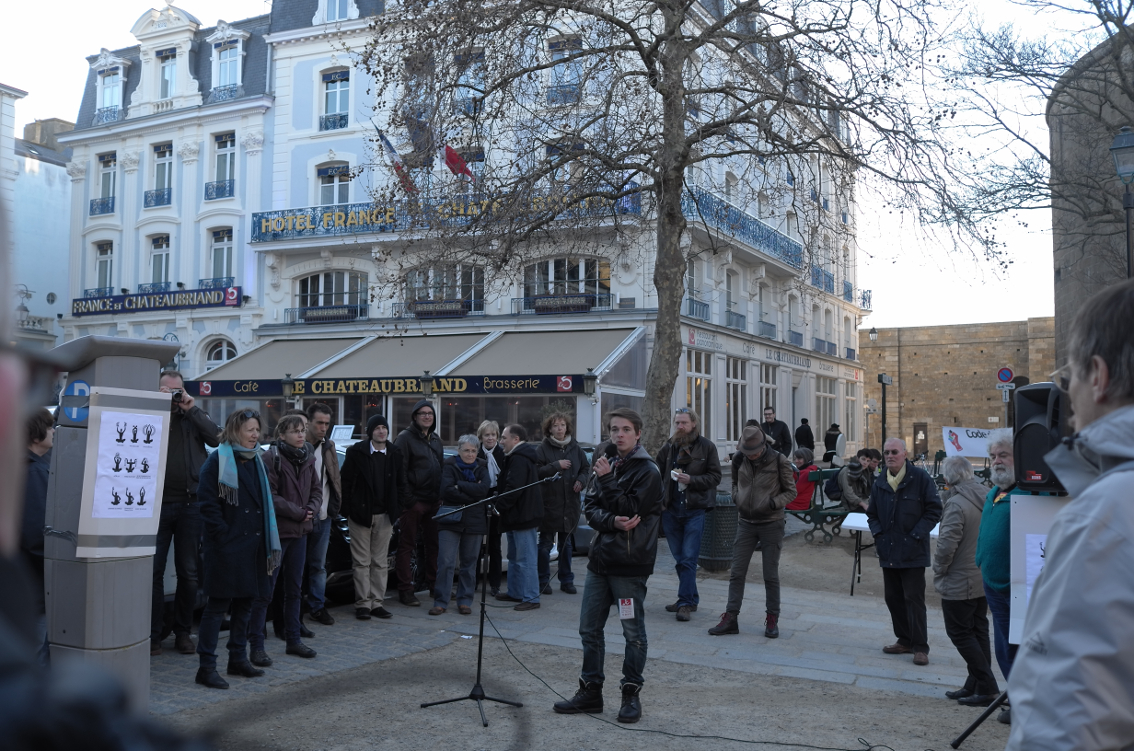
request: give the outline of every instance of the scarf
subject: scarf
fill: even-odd
[[[640,441],[635,444],[633,449],[624,457],[619,453],[611,464],[613,472],[617,473],[625,460],[634,455],[641,447]]]
[[[260,448],[248,449],[225,442],[217,448],[219,463],[219,494],[227,504],[236,506],[239,502],[238,491],[238,475],[236,461],[237,454],[242,459],[255,461],[264,509],[265,540],[268,548],[267,567],[269,576],[280,565],[282,551],[277,528],[272,494],[266,470],[260,457]]]
[[[303,466],[309,458],[314,448],[309,444],[305,442],[302,448],[295,448],[285,442],[282,439],[277,442],[277,449],[281,455],[298,468]]]
[[[496,461],[494,454],[494,449],[492,450],[483,449],[486,456],[489,481],[490,487],[496,487],[497,483],[497,479],[500,469]]]
[[[476,464],[466,464],[458,457],[455,463],[455,465],[465,480],[472,483],[476,482],[474,471]]]
[[[897,475],[891,474],[887,469],[887,482],[895,493],[899,485],[906,475],[906,466],[904,463]]]
[[[547,439],[553,446],[562,449],[567,448],[571,443],[573,439],[571,436],[567,436],[564,440],[560,441],[556,439],[552,436],[548,434]]]

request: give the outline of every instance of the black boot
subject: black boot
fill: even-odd
[[[622,685],[622,704],[617,718],[619,722],[626,723],[634,723],[638,722],[641,716],[641,705],[639,696],[641,688],[640,684],[627,683]]]
[[[603,712],[602,684],[586,681],[579,679],[579,688],[572,698],[555,703],[553,708],[556,713],[566,714],[585,713],[599,713]]]
[[[196,683],[210,688],[219,689],[228,689],[229,685],[218,673],[215,668],[200,667],[195,678]]]

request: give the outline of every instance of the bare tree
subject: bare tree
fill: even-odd
[[[933,35],[932,0],[788,0],[781,2],[754,0],[402,0],[374,22],[372,38],[359,57],[374,80],[378,125],[407,134],[413,152],[404,156],[412,184],[392,176],[382,198],[410,189],[420,224],[411,249],[395,260],[406,268],[484,265],[488,284],[517,277],[527,263],[557,247],[617,248],[617,254],[639,254],[657,292],[656,330],[646,384],[646,444],[653,449],[664,440],[682,348],[679,322],[687,257],[702,250],[688,243],[687,220],[719,227],[732,221],[729,206],[790,205],[803,246],[771,232],[762,250],[805,269],[822,250],[821,234],[850,232],[839,211],[853,211],[856,175],[865,172],[891,185],[894,199],[934,219],[949,214],[948,161],[935,136],[938,119],[921,87],[925,64],[942,42]],[[469,159],[485,159],[475,186],[437,180],[434,160],[441,146],[451,144]],[[699,185],[728,200],[707,200]],[[465,191],[461,200],[441,199]]]

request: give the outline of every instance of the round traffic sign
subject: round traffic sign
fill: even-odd
[[[999,370],[997,374],[998,380],[1002,383],[1007,383],[1013,381],[1014,374],[1011,368],[1005,367]]]
[[[69,381],[63,393],[63,396],[89,396],[90,392],[90,388],[89,384],[81,380]],[[82,422],[87,420],[89,413],[89,408],[85,407],[65,407],[64,412],[69,419],[75,422]]]

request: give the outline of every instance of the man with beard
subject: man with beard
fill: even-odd
[[[1008,642],[1010,615],[1010,534],[1011,495],[1029,494],[1016,488],[1013,447],[1013,432],[1009,429],[992,431],[988,439],[988,450],[991,461],[990,478],[994,487],[987,494],[982,513],[975,560],[981,572],[985,597],[992,616],[995,658],[1005,679],[1009,677],[1018,647]],[[1010,710],[1004,710],[998,718],[1001,722],[1010,723]]]
[[[394,443],[403,460],[403,474],[407,483],[409,493],[403,504],[405,508],[399,520],[400,534],[395,567],[399,590],[399,601],[406,606],[420,606],[420,601],[415,597],[411,561],[419,531],[424,537],[425,560],[418,563],[424,567],[427,590],[432,591],[436,580],[439,531],[436,521],[432,518],[440,506],[440,496],[443,461],[443,446],[435,431],[435,413],[430,400],[423,399],[415,404],[411,417],[411,426],[401,431]]]
[[[699,418],[693,410],[682,408],[677,411],[674,420],[674,433],[661,448],[656,460],[663,477],[663,501],[662,526],[674,560],[679,582],[678,601],[666,606],[667,612],[675,612],[677,621],[689,621],[691,613],[697,610],[699,598],[696,582],[696,572],[706,513],[716,507],[716,491],[722,476],[716,445],[699,433]]]

